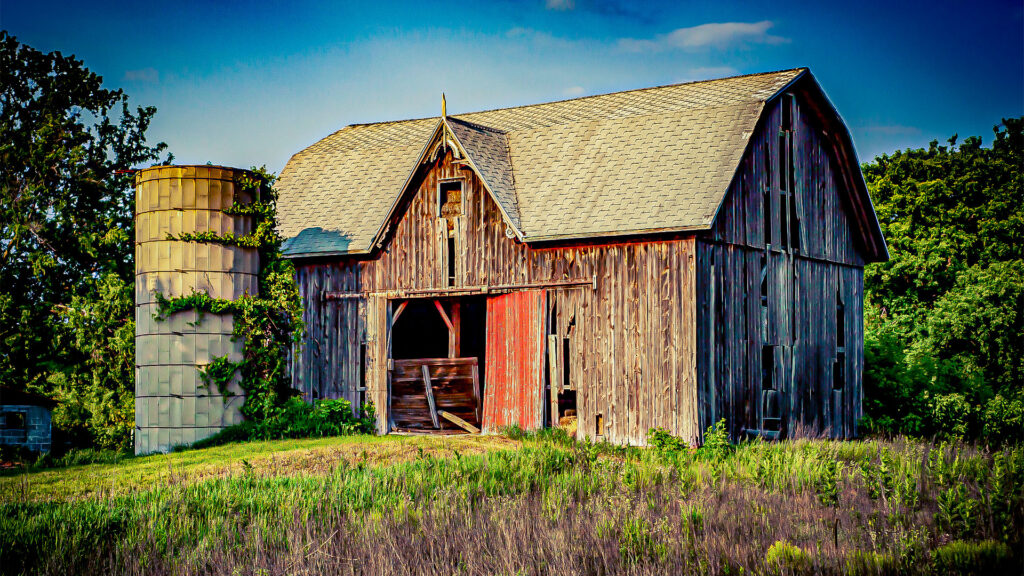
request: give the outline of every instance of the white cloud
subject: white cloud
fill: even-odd
[[[774,45],[789,42],[787,38],[770,34],[767,31],[775,25],[771,20],[756,22],[735,22],[709,23],[691,27],[677,29],[667,34],[658,35],[649,39],[622,38],[618,43],[623,50],[634,52],[657,52],[675,49],[690,50],[709,48],[725,48],[738,45],[761,44]]]
[[[128,70],[124,73],[124,81],[133,82],[153,83],[154,84],[159,83],[159,73],[155,68],[149,67],[140,69]]]
[[[546,8],[550,10],[563,11],[573,10],[575,7],[575,0],[546,0]]]
[[[581,86],[572,86],[564,89],[563,91],[564,95],[571,97],[576,97],[584,95],[586,92],[585,88]]]

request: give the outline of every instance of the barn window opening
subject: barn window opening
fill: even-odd
[[[761,272],[760,293],[761,326],[762,334],[762,338],[766,340],[768,335],[768,292],[767,261],[766,256],[761,256],[760,263]]]
[[[575,314],[570,319],[565,335],[562,339],[562,383],[563,389],[568,390],[572,388],[571,359],[571,339],[576,323]]]
[[[560,425],[563,418],[571,418],[577,416],[577,391],[565,389],[563,392],[558,395],[558,401],[559,421]]]
[[[760,269],[761,271],[760,276],[761,280],[760,285],[760,302],[762,308],[767,308],[768,302],[768,290],[767,265],[767,258],[763,255],[760,259]]]
[[[771,164],[769,148],[766,143],[764,147],[764,167],[766,175],[766,180],[763,192],[763,217],[764,243],[766,247],[772,245],[772,223],[771,168]]]
[[[790,191],[789,172],[788,167],[789,163],[788,156],[788,132],[781,132],[778,137],[778,149],[779,185],[780,191]]]
[[[603,414],[599,413],[595,415],[595,436],[604,436],[604,421]]]
[[[445,180],[438,183],[438,216],[442,218],[450,218],[462,215],[462,180]]]
[[[846,378],[845,370],[846,366],[846,357],[845,352],[837,352],[833,370],[833,390],[842,390],[845,384]]]
[[[447,240],[447,285],[450,287],[455,285],[456,277],[456,240],[454,236],[449,236]]]
[[[791,94],[784,94],[782,98],[782,130],[787,131],[792,130],[792,125],[794,96]]]

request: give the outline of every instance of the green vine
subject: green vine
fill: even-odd
[[[197,310],[201,322],[204,313],[233,314],[233,338],[243,338],[243,359],[239,362],[229,361],[227,357],[217,357],[201,371],[205,385],[215,385],[221,394],[230,396],[229,387],[237,373],[241,373],[241,387],[247,396],[241,411],[247,419],[259,421],[266,420],[278,412],[294,391],[290,388],[287,371],[287,355],[289,348],[300,340],[303,330],[301,302],[291,262],[283,258],[280,251],[282,239],[276,232],[276,193],[273,188],[274,177],[261,168],[252,170],[252,176],[244,175],[236,182],[241,189],[251,193],[256,200],[250,203],[236,203],[225,210],[225,214],[253,216],[254,231],[242,236],[205,232],[167,236],[170,240],[206,242],[257,249],[259,256],[259,294],[255,296],[247,294],[236,300],[216,299],[205,293],[195,292],[189,295],[169,298],[157,293],[157,320],[163,320],[175,313],[187,310]]]

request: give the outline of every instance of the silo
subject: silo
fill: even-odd
[[[217,166],[160,166],[139,171],[136,175],[136,285],[136,411],[135,454],[163,451],[207,437],[223,428],[241,421],[240,409],[244,401],[237,376],[227,395],[222,395],[215,384],[205,386],[199,370],[218,356],[227,356],[234,362],[242,358],[242,340],[232,340],[233,315],[200,314],[192,310],[179,312],[160,322],[155,319],[158,292],[169,298],[205,291],[210,297],[236,300],[245,294],[257,295],[259,262],[256,250],[211,242],[188,242],[170,239],[184,233],[246,234],[251,231],[253,217],[224,214],[224,210],[234,203],[249,203],[254,198],[237,183],[247,171]]]

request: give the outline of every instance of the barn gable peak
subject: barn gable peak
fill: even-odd
[[[446,113],[446,103],[442,95],[442,115],[409,173],[401,192],[395,200],[384,221],[375,236],[374,246],[378,248],[382,246],[396,211],[405,197],[415,192],[414,179],[422,166],[433,163],[450,150],[456,162],[473,170],[498,208],[508,229],[514,237],[522,241],[524,237],[520,227],[520,218],[506,134],[500,130],[449,117]]]

